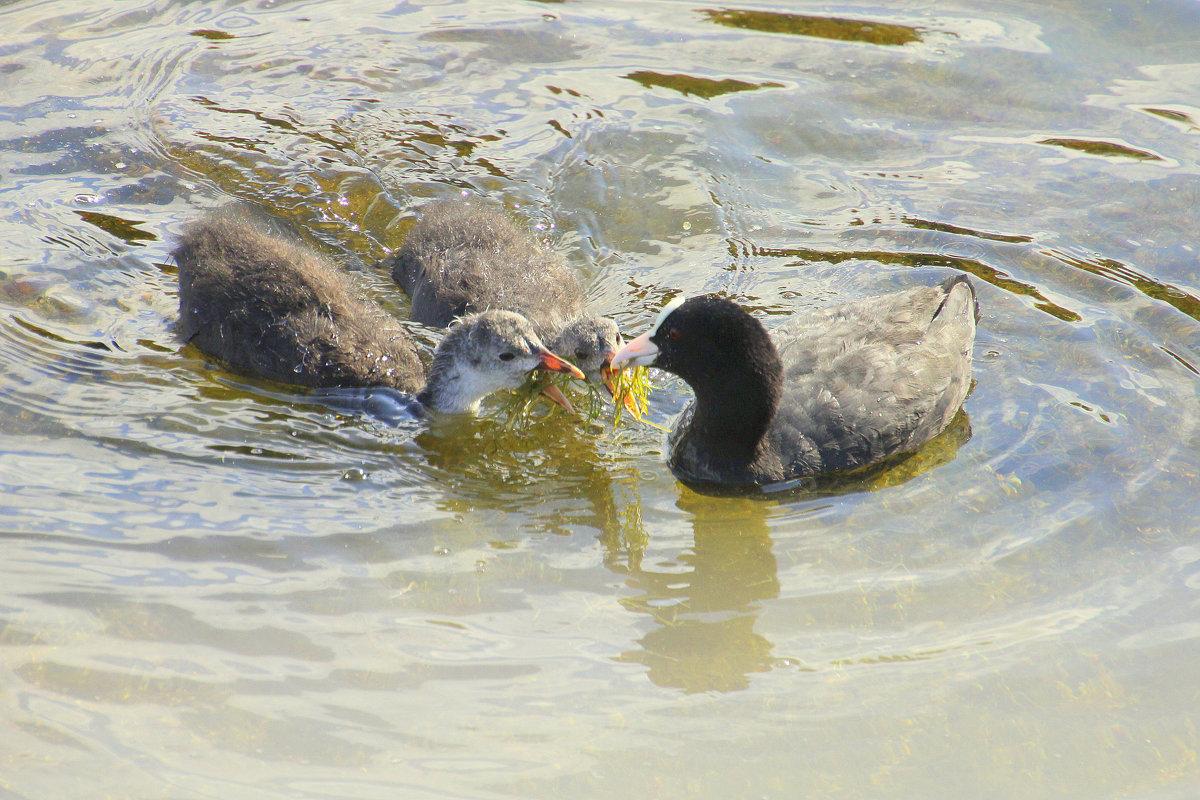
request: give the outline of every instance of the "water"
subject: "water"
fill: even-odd
[[[0,199],[5,250],[0,262],[0,785],[6,798],[468,798],[755,797],[1192,798],[1200,786],[1200,526],[1195,521],[1199,445],[1200,283],[1197,279],[1200,13],[1191,2],[899,3],[789,3],[704,9],[684,2],[462,2],[440,4],[304,3],[8,3],[0,13]],[[790,313],[967,271],[975,276],[984,313],[975,354],[976,387],[954,427],[912,459],[843,493],[762,499],[701,497],[675,482],[665,467],[662,434],[650,427],[583,425],[555,416],[506,434],[496,416],[392,428],[333,410],[301,392],[225,372],[175,339],[176,285],[170,239],[199,211],[235,198],[259,203],[339,261],[402,318],[407,302],[370,263],[401,243],[422,204],[467,192],[500,199],[557,245],[587,277],[591,304],[637,334],[674,290],[728,292],[774,324]],[[688,398],[681,383],[657,378],[652,419],[666,425]]]

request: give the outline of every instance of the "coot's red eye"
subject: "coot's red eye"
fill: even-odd
[[[668,332],[668,338],[672,341],[677,341],[681,336],[680,332],[677,328],[671,327]]]

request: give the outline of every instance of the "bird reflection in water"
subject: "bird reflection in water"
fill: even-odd
[[[828,478],[783,492],[736,497],[725,494],[700,494],[682,487],[677,505],[692,517],[694,547],[679,558],[678,568],[656,571],[639,567],[629,570],[628,585],[641,593],[621,601],[629,611],[650,616],[658,627],[637,640],[638,648],[624,651],[617,660],[644,665],[652,683],[693,693],[710,691],[725,692],[749,688],[750,675],[803,662],[803,654],[775,655],[773,643],[754,629],[764,603],[778,597],[780,588],[769,522],[781,504],[880,489],[905,483],[953,460],[972,432],[967,414],[960,410],[947,429],[914,453],[841,478],[840,483]]]
[[[629,583],[643,592],[622,602],[629,610],[650,615],[659,626],[638,640],[641,649],[624,652],[621,661],[644,664],[653,683],[692,692],[747,689],[751,673],[771,670],[773,644],[753,630],[762,601],[778,597],[779,585],[768,520],[774,505],[749,499],[713,498],[683,490],[678,505],[692,517],[694,547],[679,559],[679,566],[687,570],[639,571],[630,574]]]

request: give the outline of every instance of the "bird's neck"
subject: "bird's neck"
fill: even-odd
[[[474,414],[478,413],[481,401],[484,395],[473,386],[469,375],[455,364],[452,359],[439,357],[442,354],[436,354],[425,386],[418,396],[418,400],[427,408],[440,413],[457,414],[467,413]]]
[[[773,347],[767,357],[757,364],[749,362],[732,365],[715,365],[711,378],[693,382],[696,404],[687,434],[695,446],[703,448],[713,461],[748,464],[759,458],[765,444],[764,439],[778,407],[782,369]]]

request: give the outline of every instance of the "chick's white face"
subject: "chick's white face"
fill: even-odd
[[[528,374],[542,364],[541,354],[546,349],[527,324],[519,324],[513,319],[490,319],[475,330],[468,343],[468,357],[462,377],[480,397],[498,390],[517,388],[524,382]]]
[[[502,389],[515,389],[525,381],[529,373],[541,364],[540,358],[532,354],[535,346],[526,342],[497,342],[483,353],[479,359],[471,362],[467,371],[471,383],[478,386],[481,394],[486,394]]]
[[[429,401],[436,410],[449,413],[475,413],[484,396],[501,389],[514,389],[520,386],[531,371],[538,368],[568,373],[580,379],[584,376],[573,365],[559,358],[544,347],[527,319],[512,312],[488,311],[465,317],[453,326],[438,348],[426,391],[430,393]]]

